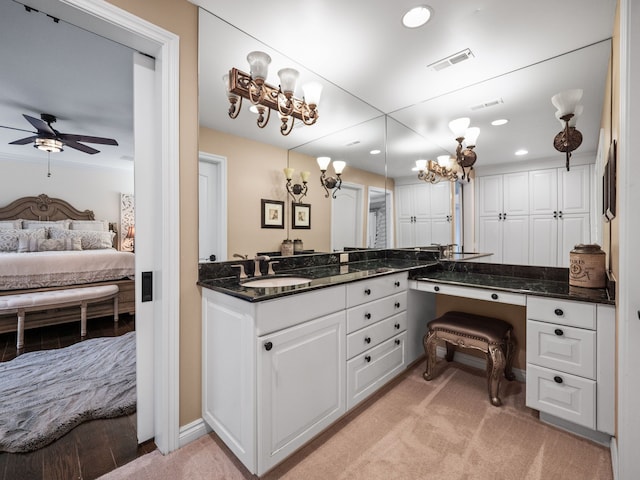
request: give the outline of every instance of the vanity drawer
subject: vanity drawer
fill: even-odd
[[[347,359],[351,358],[379,344],[393,336],[406,330],[407,324],[406,311],[386,319],[347,335]]]
[[[596,382],[580,377],[529,364],[527,364],[526,406],[592,429],[596,429]]]
[[[591,303],[573,301],[529,296],[527,304],[527,319],[564,325],[595,330],[596,328],[596,305]]]
[[[408,275],[406,272],[392,275],[386,275],[369,279],[366,279],[347,284],[347,307],[351,307],[355,306],[390,295],[407,290],[408,282]]]
[[[489,288],[480,288],[468,287],[425,281],[418,281],[416,287],[418,290],[447,295],[463,297],[500,303],[504,303],[523,306],[526,305],[526,295],[498,290],[493,290]]]
[[[589,330],[542,322],[527,320],[526,350],[527,362],[533,364],[596,380],[596,332]]]
[[[407,291],[396,294],[355,307],[347,310],[347,333],[350,333],[373,324],[392,315],[406,310],[407,302]]]
[[[352,359],[347,362],[347,409],[350,409],[370,395],[398,374],[404,370],[406,362],[406,331],[398,335]]]

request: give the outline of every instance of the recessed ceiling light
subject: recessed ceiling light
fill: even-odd
[[[422,26],[428,22],[432,15],[432,11],[430,7],[423,5],[412,8],[403,15],[402,20],[403,25],[408,28],[416,28]]]
[[[376,155],[381,153],[381,150],[377,149],[373,149],[375,150],[371,150],[370,153],[372,155]]]
[[[515,155],[520,156],[522,156],[528,154],[528,151],[525,149],[520,149],[515,152]]]
[[[505,119],[498,119],[491,122],[491,125],[496,126],[504,125],[505,124],[509,122],[509,120]]]

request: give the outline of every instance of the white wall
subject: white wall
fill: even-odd
[[[94,211],[96,219],[120,222],[120,193],[133,193],[133,161],[129,170],[95,166],[84,166],[59,160],[55,155],[51,155],[51,177],[47,177],[47,156],[42,154],[42,159],[35,160],[26,158],[14,159],[0,158],[0,206],[4,206],[20,197],[27,196],[35,196],[44,193],[51,197],[61,198],[80,210],[90,209]]]

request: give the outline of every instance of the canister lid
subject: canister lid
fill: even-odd
[[[577,244],[571,252],[572,253],[598,254],[605,254],[605,252],[601,250],[601,247],[597,244]]]

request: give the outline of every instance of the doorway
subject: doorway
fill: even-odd
[[[391,200],[393,195],[385,189],[376,187],[369,187],[368,192],[368,219],[367,248],[393,248],[393,238],[392,234],[393,230],[393,220]]]
[[[343,183],[340,189],[336,191],[335,196],[332,201],[331,247],[332,251],[341,251],[349,247],[360,248],[363,244],[363,217],[362,213],[363,197],[363,185]]]
[[[199,159],[199,262],[212,261],[227,261],[227,245],[226,170],[226,161],[225,157],[200,152]]]

